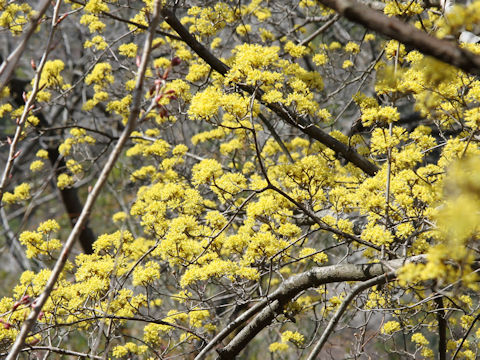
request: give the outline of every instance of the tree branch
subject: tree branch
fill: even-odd
[[[437,314],[436,312],[438,324],[439,339],[438,348],[439,360],[446,360],[446,355],[447,347],[446,349],[447,341],[446,335],[447,329],[447,322],[445,317],[445,313],[443,299],[442,297],[434,298],[437,305]]]
[[[394,17],[389,17],[380,12],[373,9],[354,0],[320,0],[321,3],[333,9],[346,18],[362,25],[369,29],[376,31],[390,38],[397,40],[407,46],[415,49],[426,55],[430,55],[444,62],[457,67],[468,73],[480,75],[480,57],[469,51],[460,48],[451,42],[439,39],[424,32]]]
[[[324,24],[316,30],[306,38],[299,42],[298,45],[304,46],[311,42],[314,38],[326,31],[329,28],[339,19],[339,15],[335,15]]]
[[[403,266],[405,262],[419,262],[427,260],[425,256],[419,255],[406,260],[402,259],[393,260],[381,263],[365,264],[356,265],[354,264],[345,264],[314,268],[304,273],[291,277],[282,284],[272,295],[268,297],[270,301],[259,314],[232,339],[229,344],[222,349],[217,350],[219,360],[235,358],[242,349],[264,328],[278,315],[282,313],[284,306],[294,298],[299,293],[312,287],[316,287],[330,283],[352,281],[365,281],[383,275],[389,274],[392,269],[396,270]]]
[[[140,29],[144,30],[148,30],[148,26],[146,26],[137,22],[131,20],[125,19],[111,13],[105,11],[101,11],[101,14],[105,16],[118,21],[124,23],[138,27]],[[156,29],[154,33],[168,37],[174,40],[182,41],[182,39],[177,36],[174,35],[164,31]],[[85,4],[87,3],[76,0],[69,0],[72,2],[83,6],[87,5]]]
[[[195,360],[200,360],[204,358],[207,353],[211,349],[230,334],[234,329],[238,327],[256,313],[259,312],[249,325],[243,328],[230,342],[227,346],[219,350],[219,359],[232,359],[247,345],[250,340],[272,321],[276,314],[280,313],[285,305],[301,292],[313,287],[318,287],[325,284],[349,281],[366,281],[379,276],[387,276],[393,269],[397,270],[406,263],[411,262],[425,262],[426,256],[420,255],[405,259],[398,259],[387,261],[382,263],[362,264],[342,264],[320,267],[316,267],[306,272],[291,277],[284,282],[278,289],[244,313],[232,322],[208,343],[206,347],[196,356]]]
[[[258,113],[258,116],[260,119],[270,132],[273,137],[281,148],[282,150],[288,158],[291,164],[295,163],[290,153],[286,147],[284,143],[276,131],[274,127],[270,122],[262,113]]]
[[[306,119],[297,115],[281,104],[275,103],[266,103],[262,101],[263,92],[250,86],[237,84],[238,87],[250,94],[255,94],[256,99],[276,114],[287,123],[297,128],[304,133],[335,151],[335,153],[340,154],[347,160],[364,171],[368,175],[373,176],[378,171],[378,167],[367,159],[358,154],[356,151],[331,136]],[[189,47],[200,57],[216,71],[224,76],[230,70],[229,67],[211,53],[208,49],[198,42],[192,34],[182,25],[173,12],[168,9],[164,8],[161,13],[165,20],[178,34]]]
[[[102,357],[98,356],[91,356],[88,354],[70,350],[57,347],[53,346],[28,346],[20,350],[20,352],[28,352],[34,350],[38,350],[36,351],[42,350],[59,354],[66,355],[75,356],[79,358],[83,358],[85,359],[89,358],[91,359],[102,360]],[[5,356],[8,354],[6,353],[0,353],[0,356]]]

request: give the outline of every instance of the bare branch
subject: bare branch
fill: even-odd
[[[43,350],[49,352],[57,353],[58,354],[75,356],[81,358],[85,358],[89,357],[91,359],[96,359],[100,360],[103,358],[99,356],[89,356],[88,354],[70,350],[57,347],[53,346],[29,346],[22,349],[21,348],[20,352],[28,352],[34,350]],[[4,353],[0,355],[0,356],[4,356],[8,354]]]
[[[469,51],[460,48],[454,43],[434,37],[394,17],[389,17],[378,11],[372,9],[354,0],[320,0],[321,3],[333,9],[346,18],[362,25],[369,29],[376,31],[390,38],[397,40],[407,46],[416,49],[426,55],[430,55],[444,62],[457,67],[468,73],[480,75],[480,57]]]
[[[324,24],[316,30],[306,38],[299,42],[299,45],[304,46],[312,41],[313,39],[327,30],[339,19],[339,15],[335,15]]]

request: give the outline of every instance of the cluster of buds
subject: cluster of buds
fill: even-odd
[[[7,330],[11,328],[12,326],[12,324],[2,319],[0,319],[0,324],[2,324],[5,330],[6,328]]]
[[[14,311],[21,305],[30,304],[32,303],[32,300],[30,296],[28,295],[24,295],[20,300],[15,302],[12,308],[13,312]]]
[[[28,305],[28,307],[33,308],[35,307],[37,303],[36,299],[32,301],[32,297],[28,295],[24,295],[21,299],[15,302],[12,307],[12,312],[16,311],[21,305]],[[5,320],[0,318],[0,324],[2,324],[5,330],[6,329],[10,329],[13,325],[9,322]],[[44,317],[44,313],[42,310],[39,314],[38,319],[40,320]]]

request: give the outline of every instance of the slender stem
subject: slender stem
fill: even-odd
[[[454,354],[452,358],[452,360],[455,360],[467,338],[477,321],[480,319],[480,312],[474,319],[471,324],[467,331],[463,337]]]
[[[309,43],[316,37],[324,32],[329,28],[339,19],[339,15],[336,14],[329,20],[323,25],[306,38],[301,41],[300,41],[298,45],[302,45],[303,46]]]

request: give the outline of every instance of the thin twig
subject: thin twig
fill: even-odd
[[[39,350],[37,351],[43,350],[60,354],[64,355],[68,355],[75,356],[81,358],[86,358],[89,356],[88,354],[70,350],[65,349],[53,346],[29,346],[20,350],[20,352],[28,352],[34,350]],[[90,358],[99,360],[103,359],[99,356],[90,356]],[[0,356],[5,356],[8,354],[6,353],[0,353]]]
[[[336,14],[329,20],[310,35],[306,38],[299,42],[298,46],[299,45],[303,46],[309,43],[316,37],[327,30],[332,25],[338,20],[340,16]]]

